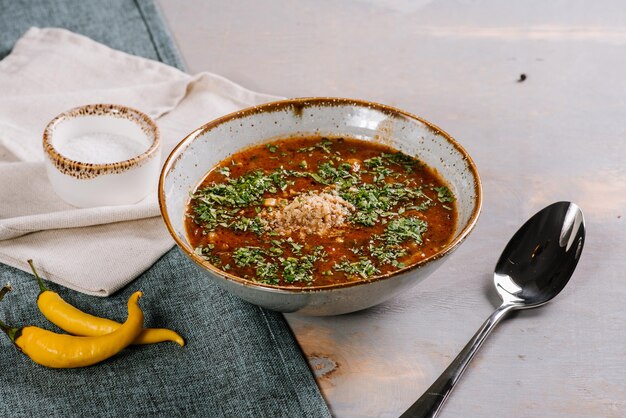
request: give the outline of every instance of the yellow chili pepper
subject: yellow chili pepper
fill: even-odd
[[[38,281],[40,292],[37,299],[37,303],[40,310],[48,320],[70,334],[82,336],[99,336],[108,334],[118,329],[122,325],[112,320],[95,316],[84,312],[64,301],[59,294],[46,288],[36,270],[31,259],[27,261]],[[185,344],[184,340],[177,332],[164,328],[145,328],[132,343],[134,344],[149,344],[167,341],[175,342],[181,346]]]
[[[130,296],[128,303],[128,318],[117,330],[107,335],[94,337],[74,336],[56,333],[34,326],[28,326],[20,328],[11,327],[0,321],[0,327],[20,350],[38,364],[53,368],[72,368],[89,366],[110,358],[132,343],[142,330],[143,326],[144,315],[138,305],[138,300],[143,294],[139,291]]]

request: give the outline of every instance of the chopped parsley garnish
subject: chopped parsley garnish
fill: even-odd
[[[256,276],[255,275],[255,280],[262,283],[271,284],[278,284],[278,275],[277,277],[278,268],[275,263],[267,261],[265,255],[266,253],[261,247],[241,247],[236,249],[233,254],[233,258],[237,267],[254,267]]]
[[[384,167],[376,167],[373,171],[374,177],[373,179],[375,183],[383,182],[387,176],[392,176],[397,173],[390,169],[391,168],[386,167],[382,166]]]
[[[351,262],[347,260],[342,261],[333,265],[333,270],[344,272],[348,276],[359,276],[364,279],[368,278],[380,272],[372,262],[371,260],[365,257],[363,257],[355,262]]]
[[[286,177],[289,173],[282,168],[275,170],[269,174],[265,174],[262,170],[256,170],[237,178],[229,178],[223,183],[212,184],[197,191],[192,197],[194,201],[192,217],[197,224],[203,225],[205,229],[210,231],[214,230],[219,226],[229,226],[229,222],[237,212],[236,208],[243,208],[253,205],[261,204],[263,194],[267,192],[275,193],[288,187]],[[232,225],[237,229],[245,230],[243,224],[237,222]]]
[[[245,267],[265,262],[264,251],[261,247],[253,247],[247,246],[249,247],[241,247],[236,249],[233,254],[233,258],[235,262],[238,267]]]
[[[439,187],[436,187],[432,189],[437,192],[437,199],[441,202],[443,203],[448,202],[453,202],[455,199],[453,194],[447,187],[443,186]]]
[[[308,175],[317,182],[326,185],[331,185],[335,184],[342,188],[348,187],[357,183],[361,180],[357,175],[352,173],[352,166],[347,163],[340,163],[336,168],[332,161],[329,161],[321,164],[318,168],[317,172],[313,172]]]
[[[305,256],[300,258],[290,257],[284,259],[282,263],[283,269],[283,278],[287,283],[300,282],[310,282],[314,279],[312,273],[314,260],[311,259],[310,256]]]
[[[207,236],[195,250],[196,254],[216,266],[244,278],[269,285],[288,284],[310,286],[317,280],[327,283],[350,279],[365,279],[403,267],[414,251],[408,244],[424,245],[428,224],[418,212],[428,212],[435,205],[452,211],[455,198],[452,191],[427,177],[414,174],[423,167],[418,160],[400,152],[367,152],[360,159],[356,148],[336,147],[333,140],[323,138],[302,148],[273,143],[260,145],[262,158],[237,155],[225,166],[215,169],[208,182],[193,194],[187,217],[197,225],[196,237]],[[369,232],[352,235],[342,230],[343,224],[328,236],[316,237],[305,235],[297,227],[284,236],[275,223],[286,218],[280,212],[301,193],[318,193],[332,193],[346,201],[344,217],[346,230]],[[244,166],[252,167],[242,175],[234,176]],[[324,245],[337,257],[329,260]],[[306,210],[295,217],[308,216]],[[344,158],[342,154],[358,154]],[[307,153],[306,159],[297,153]],[[273,168],[268,169],[268,164],[275,164]]]
[[[368,167],[370,169],[374,169],[380,167],[384,167],[385,163],[381,155],[377,157],[373,157],[369,159],[363,161],[364,165]]]
[[[228,225],[234,215],[233,211],[223,207],[216,206],[202,198],[197,198],[196,203],[193,208],[193,218],[196,223],[203,226],[207,230],[211,231],[216,229],[219,226]]]
[[[419,165],[419,161],[405,154],[400,152],[394,153],[384,153],[380,155],[386,159],[389,163],[398,165],[404,168],[405,172],[409,173],[413,172],[415,166]]]
[[[259,216],[253,218],[241,217],[237,219],[229,225],[235,230],[240,231],[248,231],[256,233],[257,235],[261,235],[264,231],[265,223]]]
[[[305,147],[298,149],[298,152],[305,153],[309,153],[314,151],[317,149],[319,149],[328,154],[332,153],[331,152],[331,148],[333,144],[333,142],[327,139],[321,139],[323,140],[312,146],[306,147]]]
[[[294,239],[289,238],[286,242],[292,247],[292,251],[296,254],[300,254],[303,247],[303,245],[292,240]]]
[[[325,259],[327,255],[323,246],[316,246],[311,253],[302,256],[298,258],[294,257],[289,257],[282,259],[283,274],[283,278],[287,283],[300,282],[304,282],[311,283],[313,280],[313,271],[315,262]]]
[[[397,259],[406,255],[408,250],[398,245],[376,245],[372,243],[369,248],[371,255],[377,259],[383,264],[390,264],[396,267],[402,267]]]
[[[261,262],[257,264],[255,272],[256,274],[256,280],[262,283],[271,284],[275,285],[279,282],[277,274],[278,268],[276,264],[269,262]]]
[[[396,219],[395,219],[388,224],[385,231],[382,236],[383,240],[388,244],[399,244],[409,240],[412,240],[422,245],[423,240],[422,235],[427,229],[427,223],[424,221],[416,217],[401,217]]]
[[[205,246],[196,247],[194,250],[195,253],[205,260],[218,267],[221,265],[221,258],[217,255],[213,253],[214,248],[214,244],[209,244]]]
[[[411,188],[399,183],[394,183],[388,184],[386,183],[381,185],[373,184],[364,184],[358,188],[350,189],[340,194],[342,198],[354,205],[357,210],[349,219],[353,222],[367,226],[371,226],[375,225],[379,218],[389,213],[392,208],[401,202],[406,202],[420,198],[426,198],[420,188]]]
[[[244,207],[255,203],[259,203],[262,195],[267,191],[276,190],[275,177],[269,176],[265,174],[261,170],[257,170],[234,179],[230,179],[225,183],[217,183],[200,190],[196,193],[195,197],[204,201],[210,203],[232,207]]]
[[[274,246],[265,251],[263,248],[252,246],[238,247],[233,253],[233,259],[236,265],[241,268],[250,267],[254,269],[255,275],[254,280],[258,282],[269,284],[278,284],[280,275],[286,283],[303,282],[312,283],[315,262],[322,261],[326,259],[327,254],[322,246],[316,246],[310,253],[300,256],[292,255],[294,256],[281,257],[284,252],[279,246]],[[296,245],[295,241],[289,244]]]
[[[226,177],[230,177],[230,168],[225,166],[226,167],[221,167],[218,169],[217,170],[218,172]]]

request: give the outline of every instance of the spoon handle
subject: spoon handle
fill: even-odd
[[[516,306],[509,303],[504,303],[494,311],[463,349],[448,367],[432,385],[427,390],[400,418],[418,418],[435,417],[462,374],[487,337],[504,316]]]

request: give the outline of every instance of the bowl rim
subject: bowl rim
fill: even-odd
[[[64,111],[53,118],[46,126],[43,133],[43,148],[48,157],[58,168],[62,168],[69,173],[79,170],[83,172],[96,172],[119,171],[128,169],[156,155],[159,150],[160,142],[160,133],[156,122],[146,114],[136,109],[124,105],[101,103],[94,103],[80,106]],[[86,116],[117,117],[128,120],[139,125],[142,130],[151,142],[149,147],[142,153],[125,160],[107,163],[91,163],[74,160],[63,155],[54,147],[52,139],[57,125],[72,119]]]
[[[452,252],[464,241],[474,228],[478,220],[482,207],[482,183],[475,164],[465,149],[449,134],[437,126],[413,114],[394,107],[374,102],[356,99],[329,97],[303,97],[274,101],[236,111],[213,120],[203,125],[190,133],[175,146],[168,156],[161,171],[158,188],[158,198],[160,211],[167,228],[177,245],[190,259],[203,268],[228,281],[244,286],[261,288],[267,291],[279,293],[311,293],[341,289],[389,279],[412,270],[420,268],[441,258]],[[263,284],[242,278],[219,269],[200,257],[179,238],[173,227],[166,207],[164,185],[166,177],[175,166],[183,151],[198,137],[224,123],[260,113],[271,111],[279,111],[290,107],[296,110],[300,110],[309,105],[325,106],[350,105],[378,110],[391,116],[402,116],[419,122],[442,137],[458,150],[467,163],[474,180],[476,199],[471,215],[466,225],[456,237],[445,245],[443,249],[424,259],[395,271],[370,278],[349,282],[320,286],[300,287]]]

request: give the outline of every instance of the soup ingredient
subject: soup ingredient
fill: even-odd
[[[307,286],[321,286],[345,283],[384,275],[418,262],[436,253],[447,244],[454,233],[456,219],[455,196],[437,174],[417,159],[381,144],[349,138],[327,138],[319,137],[288,138],[252,147],[234,154],[213,168],[192,195],[188,208],[186,226],[189,239],[197,255],[221,270],[255,282],[272,285]]]
[[[100,362],[113,356],[132,343],[142,330],[143,326],[144,315],[137,303],[143,292],[137,291],[128,299],[128,318],[117,330],[104,336],[88,337],[59,334],[34,326],[28,326],[20,328],[11,327],[0,321],[0,327],[19,350],[40,365],[52,368],[72,368],[89,366]]]
[[[96,336],[108,334],[119,328],[121,324],[112,320],[95,316],[82,311],[64,301],[59,294],[47,289],[35,268],[32,260],[27,260],[39,284],[40,290],[37,300],[38,307],[42,313],[49,321],[70,334],[82,336]],[[168,341],[174,342],[178,344],[182,347],[185,343],[183,338],[175,331],[164,328],[145,328],[133,342],[132,344],[150,344]]]
[[[147,138],[135,138],[127,136],[118,135],[106,132],[94,132],[79,136],[66,138],[62,137],[57,138],[53,145],[58,153],[69,159],[80,162],[98,164],[104,164],[124,161],[140,155],[147,151],[150,145]]]
[[[264,218],[269,221],[266,227],[267,230],[272,230],[281,235],[288,235],[296,233],[303,239],[308,235],[331,235],[333,230],[344,225],[347,218],[354,209],[353,205],[334,193],[324,192],[311,192],[297,196],[288,204],[270,212],[264,213]]]

